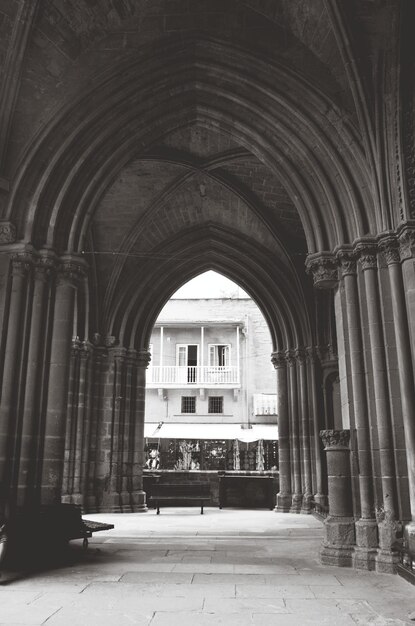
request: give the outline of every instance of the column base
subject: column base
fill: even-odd
[[[290,510],[289,512],[292,513],[299,514],[301,510],[303,498],[303,494],[293,494],[292,496],[292,500]]]
[[[355,522],[356,538],[356,545],[353,557],[353,565],[355,569],[362,569],[372,571],[376,569],[376,559],[378,552],[377,548],[378,544],[378,540],[377,523],[375,519],[360,519]]]
[[[277,503],[274,509],[275,512],[287,513],[290,511],[292,500],[292,496],[291,494],[283,493],[278,493],[277,496]]]
[[[147,512],[148,510],[146,503],[146,493],[141,490],[135,492],[131,494],[131,510],[134,512]]]
[[[414,562],[415,560],[415,521],[412,521],[405,525],[404,532],[405,541],[408,551],[408,552]]]
[[[303,514],[311,514],[312,510],[312,496],[311,494],[307,494],[303,496],[300,513]]]
[[[397,540],[402,530],[401,523],[394,521],[383,520],[378,524],[379,538],[379,549],[376,561],[376,571],[382,573],[396,573],[396,566],[399,561],[399,555],[396,549]]]
[[[353,518],[333,517],[328,516],[324,522],[325,535],[320,553],[320,558],[322,563],[328,565],[334,565],[342,567],[351,567],[353,564],[353,555],[355,544],[355,523]]]

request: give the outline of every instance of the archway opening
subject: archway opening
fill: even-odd
[[[150,503],[155,481],[181,484],[196,480],[209,483],[210,505],[274,508],[278,489],[278,425],[276,375],[271,361],[272,339],[266,321],[254,300],[236,283],[216,271],[208,270],[187,282],[173,294],[160,312],[154,326],[150,341],[151,362],[147,372],[146,397],[143,488]]]

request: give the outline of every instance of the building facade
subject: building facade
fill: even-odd
[[[155,324],[150,342],[151,361],[147,372],[145,437],[148,441],[148,454],[150,458],[156,442],[160,452],[160,468],[172,469],[183,463],[183,455],[180,451],[180,441],[187,441],[196,449],[188,460],[186,469],[235,469],[234,454],[235,439],[240,442],[238,469],[255,470],[277,468],[277,403],[275,370],[271,362],[272,341],[265,320],[255,303],[248,298],[171,299],[163,309]],[[265,446],[264,455],[260,460],[257,453],[258,445]]]

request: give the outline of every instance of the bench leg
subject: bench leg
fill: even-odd
[[[160,511],[159,502],[156,503],[157,509],[157,515],[161,514],[160,513]]]
[[[204,512],[203,509],[203,501],[201,504],[201,514],[202,516]]]

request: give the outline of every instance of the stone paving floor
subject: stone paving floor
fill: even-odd
[[[32,573],[17,579],[7,575],[0,579],[0,624],[10,626],[21,624],[56,626],[66,625],[111,626],[137,625],[144,626],[217,626],[273,626],[330,625],[335,626],[415,624],[408,616],[415,611],[415,587],[396,576],[321,566],[317,558],[322,534],[322,523],[310,516],[277,514],[271,511],[207,508],[202,517],[197,508],[165,508],[158,517],[152,509],[147,514],[87,515],[88,519],[115,523],[115,530],[95,534],[87,551],[83,553],[80,542],[72,542],[65,562],[52,569]]]

